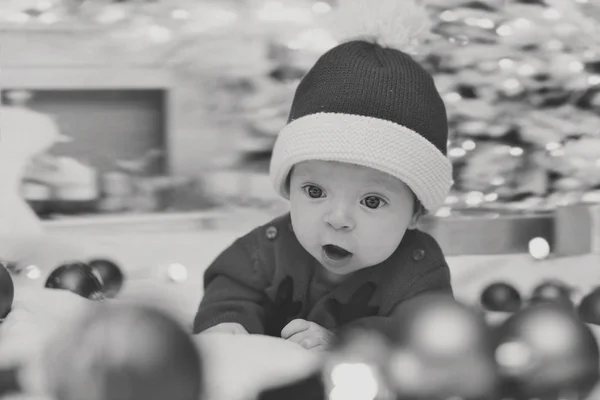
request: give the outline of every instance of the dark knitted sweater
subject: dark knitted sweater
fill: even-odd
[[[279,336],[286,324],[294,319],[300,318],[312,321],[331,331],[351,326],[379,329],[385,331],[394,325],[390,314],[400,304],[420,294],[434,291],[452,294],[450,272],[441,249],[432,237],[418,230],[409,230],[396,250],[387,260],[375,266],[358,271],[346,280],[328,290],[311,290],[318,282],[320,264],[299,243],[293,231],[289,214],[285,214],[239,238],[216,258],[204,274],[204,294],[194,321],[194,333],[198,333],[220,323],[235,322],[244,326],[249,333]]]

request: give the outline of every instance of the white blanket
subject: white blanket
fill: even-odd
[[[205,365],[205,391],[203,400],[251,400],[264,388],[271,387],[308,374],[318,365],[319,355],[307,351],[298,345],[281,339],[254,335],[202,334],[194,337]],[[91,312],[94,303],[65,291],[34,287],[18,289],[15,301],[15,309],[0,327],[0,366],[34,360],[44,347],[52,344],[52,336],[61,334],[61,328],[70,324],[80,313]],[[35,376],[43,372],[34,370],[29,382],[31,389],[36,392],[41,390],[41,376]]]

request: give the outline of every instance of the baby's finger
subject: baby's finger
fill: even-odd
[[[302,339],[300,343],[305,349],[310,350],[320,350],[318,349],[325,350],[328,346],[328,340],[323,334],[319,333],[312,333],[311,335],[307,335],[304,339]]]
[[[289,341],[295,343],[304,347],[303,343],[310,342],[309,340],[313,333],[309,331],[304,331],[293,335],[287,339]]]
[[[298,344],[307,350],[312,350],[321,347],[327,347],[327,342],[323,336],[317,333],[317,334],[311,331],[304,331],[292,336],[288,340]]]
[[[290,322],[285,326],[281,332],[281,338],[287,339],[300,332],[306,331],[310,328],[311,324],[307,321],[303,319],[295,319]]]
[[[320,352],[325,352],[329,349],[329,345],[325,343],[322,342],[312,347],[308,348],[305,347],[306,349],[312,351],[310,352],[322,353]]]

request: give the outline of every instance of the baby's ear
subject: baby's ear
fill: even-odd
[[[420,219],[426,212],[420,201],[416,200],[415,201],[414,211],[408,226],[407,228],[410,229],[416,229],[418,225]]]

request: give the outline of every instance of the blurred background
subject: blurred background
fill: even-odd
[[[278,214],[286,206],[277,198],[268,181],[268,163],[276,134],[285,124],[296,84],[318,56],[336,43],[328,27],[327,16],[336,8],[335,0],[1,0],[0,5],[1,88],[2,94],[0,145],[3,191],[17,191],[41,219],[205,211],[227,205],[250,207]],[[587,0],[426,0],[434,22],[432,37],[416,45],[414,55],[431,71],[446,102],[450,123],[449,155],[454,163],[455,187],[437,216],[443,217],[463,208],[485,208],[538,211],[573,203],[600,201],[600,5]]]
[[[151,298],[166,305],[189,326],[202,296],[203,273],[208,265],[236,237],[284,212],[288,205],[276,195],[269,182],[268,168],[275,137],[285,124],[297,83],[322,53],[336,45],[329,18],[336,10],[335,0],[0,0],[0,257],[11,269],[19,297],[26,286],[43,286],[49,273],[68,262],[104,258],[114,260],[127,276],[121,299]],[[600,283],[600,109],[600,2],[596,0],[423,0],[433,19],[432,35],[409,50],[432,74],[447,106],[450,130],[448,154],[454,164],[454,185],[445,205],[432,217],[442,224],[440,243],[447,255],[457,299],[477,304],[488,283],[511,282],[525,298],[543,280],[556,279],[573,287],[580,298]],[[33,345],[39,332],[59,324],[51,317],[62,308],[40,298],[40,315],[49,315],[48,324],[31,329],[28,324],[0,343],[2,350]]]

